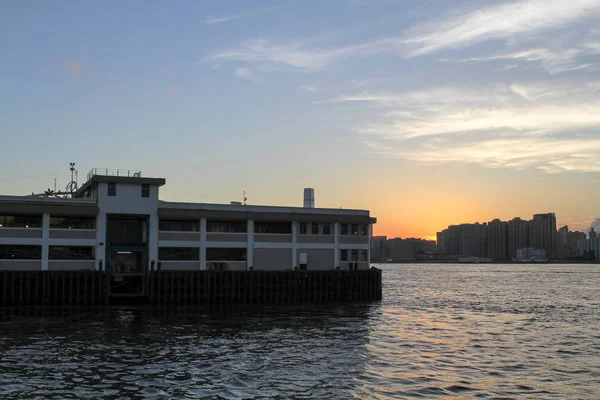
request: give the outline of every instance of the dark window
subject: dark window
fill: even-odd
[[[312,223],[311,226],[311,231],[313,235],[318,235],[319,233],[319,225],[316,223]]]
[[[207,261],[246,261],[247,257],[247,248],[206,248],[207,256]]]
[[[107,196],[116,196],[116,183],[114,182],[109,182],[108,185]]]
[[[22,215],[0,215],[0,227],[28,228],[42,228],[42,216]]]
[[[359,261],[368,261],[367,258],[367,250],[363,249],[361,249],[359,255]]]
[[[107,220],[107,241],[112,244],[139,244],[147,242],[148,230],[148,226],[147,219],[143,217],[139,218],[113,217],[109,217]]]
[[[331,225],[329,224],[324,224],[323,227],[323,234],[326,235],[331,235]]]
[[[307,234],[307,224],[305,223],[300,223],[299,228],[299,233],[302,234]]]
[[[166,261],[195,261],[199,260],[199,248],[186,248],[160,247],[159,250],[159,260]]]
[[[208,220],[207,223],[207,232],[220,233],[247,233],[247,221],[218,221]]]
[[[150,197],[150,185],[148,184],[142,184],[141,195],[141,197],[145,197],[146,198]]]
[[[367,225],[362,224],[360,225],[359,226],[359,235],[363,236],[367,236],[367,230],[368,232]]]
[[[351,235],[357,235],[359,234],[358,225],[359,224],[352,224],[351,226],[352,230],[351,231]]]
[[[192,232],[199,232],[199,221],[191,220],[159,220],[159,231],[169,231]]]
[[[50,228],[55,229],[95,229],[95,225],[96,219],[93,217],[68,217],[50,216]]]
[[[351,249],[351,257],[350,261],[356,262],[357,260],[358,262],[358,251],[357,249],[353,249],[352,251]]]
[[[5,260],[41,260],[42,246],[30,245],[0,245],[0,259]]]
[[[49,246],[49,260],[95,260],[95,248],[90,246]]]
[[[291,222],[256,222],[255,225],[255,233],[261,233],[282,234],[291,234]]]
[[[341,224],[341,235],[348,235],[348,224]]]
[[[348,261],[348,250],[346,249],[342,249],[341,252],[341,258],[340,256],[341,261]]]

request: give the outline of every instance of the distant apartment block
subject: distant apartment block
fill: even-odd
[[[594,249],[593,243],[589,245],[585,243],[586,237],[583,232],[570,232],[567,225],[556,230],[556,217],[554,213],[535,214],[532,220],[527,221],[517,217],[507,222],[495,219],[487,223],[482,223],[452,225],[437,233],[437,247],[439,252],[450,256],[490,258],[494,261],[510,261],[519,259],[518,251],[522,249],[544,250],[544,258],[551,259],[567,259],[581,256],[585,249]],[[592,228],[589,238],[595,238],[596,234]],[[537,257],[540,253],[530,253]]]

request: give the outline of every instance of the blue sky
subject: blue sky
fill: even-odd
[[[56,176],[60,186],[68,182],[68,161],[75,161],[83,176],[92,167],[128,168],[168,179],[161,197],[168,200],[219,202],[238,199],[245,189],[252,204],[301,204],[303,187],[316,187],[317,206],[366,208],[379,218],[378,233],[405,236],[430,236],[448,224],[518,216],[529,218],[533,212],[556,212],[559,222],[581,230],[597,217],[600,176],[600,4],[599,0],[451,1],[332,0],[328,1],[161,1],[108,1],[96,3],[68,1],[6,1],[0,14],[0,45],[4,54],[0,69],[0,130],[5,150],[0,161],[0,188],[3,193],[22,194],[52,186]],[[52,175],[18,180],[9,178],[47,174]]]

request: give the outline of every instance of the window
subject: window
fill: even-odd
[[[351,250],[351,261],[355,262],[358,261],[358,250],[356,249],[352,249],[354,250]]]
[[[49,260],[95,260],[95,248],[91,246],[49,246]]]
[[[341,258],[340,256],[341,261],[348,261],[348,250],[346,249],[342,249],[341,252]]]
[[[324,224],[323,227],[323,235],[331,235],[331,225],[329,224]]]
[[[307,234],[307,224],[305,223],[300,223],[299,226],[299,233],[302,234]]]
[[[363,249],[359,251],[359,261],[368,261],[367,258],[367,250]]]
[[[247,257],[247,248],[207,248],[206,250],[207,254],[206,255],[207,261],[246,261]]]
[[[188,232],[199,232],[199,221],[191,220],[159,220],[159,230],[162,231]]]
[[[358,235],[359,231],[358,230],[358,224],[352,224],[351,229],[352,227],[351,234],[352,235]]]
[[[114,182],[109,182],[108,185],[107,196],[116,196],[116,183]]]
[[[141,197],[146,198],[150,197],[150,185],[148,184],[142,184],[141,187]]]
[[[341,235],[346,235],[350,234],[348,232],[348,224],[340,224],[341,228]]]
[[[311,233],[314,235],[318,235],[319,233],[319,224],[317,223],[312,223],[311,226]]]
[[[291,222],[256,222],[255,225],[255,233],[261,233],[282,234],[291,234]]]
[[[222,233],[247,233],[247,221],[236,221],[208,220],[207,223],[207,232]]]
[[[42,246],[30,245],[0,245],[0,260],[41,260]]]
[[[0,215],[0,227],[26,228],[42,228],[42,216],[22,215]]]
[[[50,229],[95,229],[95,225],[96,219],[93,217],[70,217],[50,216]]]
[[[363,236],[367,236],[367,225],[362,224],[360,225],[359,226],[359,235]]]
[[[186,248],[164,247],[160,247],[159,250],[159,260],[166,261],[199,261],[199,248]]]

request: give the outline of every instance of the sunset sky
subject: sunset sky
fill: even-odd
[[[316,206],[369,209],[378,220],[373,232],[378,235],[431,238],[448,224],[530,217],[535,213],[556,212],[558,225],[583,230],[600,215],[600,0],[451,1],[447,0],[201,1],[105,1],[99,2],[11,0],[2,2],[0,17],[0,132],[3,152],[0,161],[0,194],[28,194],[69,183],[68,162],[75,161],[82,181],[90,168],[125,168],[168,179],[160,198],[173,201],[224,202],[240,200],[245,189],[249,204],[302,205],[303,187],[315,187]]]

